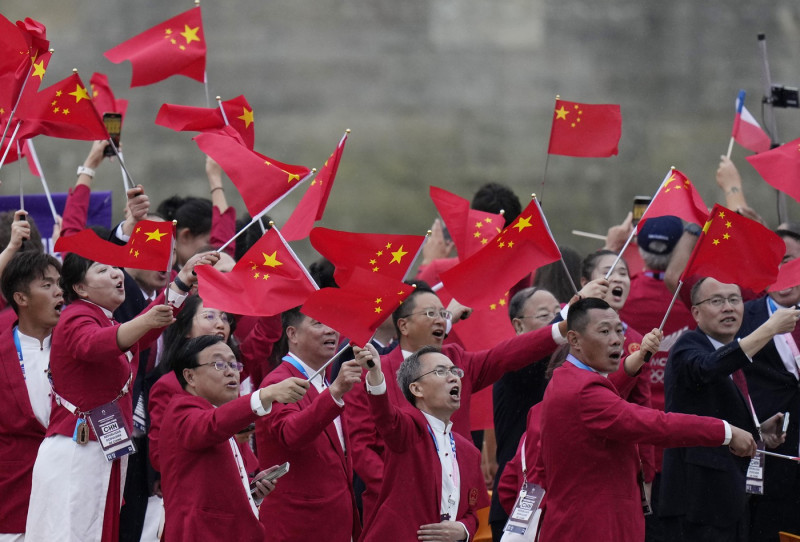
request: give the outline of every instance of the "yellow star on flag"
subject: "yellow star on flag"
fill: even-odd
[[[518,232],[520,232],[527,227],[531,227],[530,221],[532,217],[532,215],[526,218],[522,218],[520,217],[518,221],[514,226],[518,229]]]
[[[403,245],[401,245],[399,249],[396,251],[391,253],[393,257],[393,258],[390,263],[401,263],[402,258],[408,253],[407,251],[403,251]]]
[[[92,100],[89,96],[85,87],[81,87],[80,85],[76,85],[76,90],[68,94],[75,97],[76,104],[82,99]]]
[[[243,114],[237,118],[245,122],[245,128],[249,128],[250,124],[254,122],[253,110],[249,110],[245,107],[243,107]]]
[[[556,120],[561,119],[566,120],[566,116],[570,112],[565,109],[563,105],[560,108],[555,111],[556,113]]]
[[[160,241],[163,236],[167,235],[167,232],[161,232],[158,228],[154,231],[150,232],[144,232],[147,236],[146,242],[154,239],[158,241]]]
[[[276,255],[278,251],[274,251],[271,255],[267,255],[267,254],[262,252],[262,256],[263,256],[265,260],[263,264],[265,266],[273,267],[274,268],[282,264],[282,262],[278,261]]]
[[[184,31],[179,34],[186,39],[186,45],[194,41],[200,41],[200,38],[196,35],[199,30],[199,26],[191,29],[188,25],[184,25],[185,27]]]
[[[44,61],[43,59],[37,64],[38,63],[33,63],[34,72],[33,72],[32,76],[38,76],[42,81],[43,76],[45,73]]]

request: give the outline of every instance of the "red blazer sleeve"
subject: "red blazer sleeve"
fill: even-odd
[[[271,438],[277,439],[280,445],[288,450],[299,450],[316,439],[335,418],[341,414],[342,408],[333,399],[327,388],[322,393],[315,397],[307,407],[299,409],[299,403],[287,404],[273,403],[270,415],[266,417],[267,432]],[[274,383],[265,381],[264,386]]]
[[[268,362],[274,345],[281,337],[282,329],[280,315],[268,317],[259,317],[253,327],[240,345],[240,349],[245,370],[252,378],[253,382],[261,382],[269,371]]]
[[[348,408],[344,409],[344,417],[347,424],[350,442],[350,448],[352,452],[354,469],[368,487],[374,487],[379,488],[382,482],[384,470],[384,461],[380,454],[377,436],[367,392],[364,385],[356,385],[347,395]],[[366,370],[362,375],[362,382],[366,377]]]
[[[86,185],[79,185],[71,189],[66,201],[62,218],[62,225],[60,235],[64,237],[75,234],[86,228],[91,191]]]
[[[196,451],[211,447],[226,441],[236,433],[259,417],[250,409],[250,395],[235,399],[217,408],[205,409],[198,409],[197,405],[205,400],[199,397],[194,401],[177,401],[171,404],[166,414],[173,417],[181,431],[178,440],[181,445],[187,449]]]
[[[236,232],[236,212],[233,206],[229,206],[224,213],[220,213],[218,206],[212,206],[212,224],[210,233],[209,244],[216,247],[221,246],[233,237]],[[223,251],[231,257],[235,257],[235,243],[229,243]]]
[[[387,393],[377,395],[368,394],[369,405],[377,430],[383,438],[388,448],[398,453],[403,453],[419,439],[420,431],[411,414],[400,409],[391,403]]]

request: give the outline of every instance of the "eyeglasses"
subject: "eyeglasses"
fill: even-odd
[[[552,313],[545,314],[539,315],[521,316],[515,317],[521,319],[534,319],[538,320],[542,322],[548,323],[554,319],[557,313]]]
[[[214,310],[204,310],[196,315],[200,320],[205,320],[211,324],[215,323],[217,319],[221,320],[223,324],[229,325],[230,323],[227,313]]]
[[[416,378],[411,382],[416,382],[425,376],[429,374],[435,374],[439,377],[444,377],[449,374],[456,377],[461,378],[463,377],[465,373],[461,368],[454,366],[446,367],[442,366],[438,366],[432,370],[425,373]]]
[[[236,372],[241,372],[243,369],[243,364],[239,362],[228,362],[220,360],[215,361],[202,364],[198,364],[197,367],[212,365],[217,371],[224,371],[228,368]]]
[[[695,306],[698,306],[704,303],[708,302],[711,306],[715,308],[719,308],[723,306],[726,301],[733,307],[739,306],[743,300],[742,296],[738,295],[733,295],[726,298],[719,296],[715,296],[695,303]]]
[[[429,319],[435,319],[437,316],[443,319],[448,320],[452,320],[452,312],[444,309],[439,310],[433,309],[426,309],[428,310],[411,313],[401,318],[407,318],[414,315],[422,314],[426,315]]]

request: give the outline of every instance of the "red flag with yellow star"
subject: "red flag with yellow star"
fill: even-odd
[[[381,274],[402,281],[420,249],[426,237],[415,235],[375,234],[338,231],[326,228],[316,227],[310,232],[310,242],[319,253],[330,261],[336,268],[334,275],[337,284],[342,285],[348,282],[355,268],[364,268],[374,274]]]
[[[24,92],[26,99],[35,95],[39,89],[51,57],[50,51],[46,51],[33,60],[32,64],[25,64],[24,73],[6,72],[0,74],[0,129],[2,129],[11,117],[11,113],[20,96],[25,79],[27,76],[27,83],[25,83]],[[17,119],[20,112],[17,110]]]
[[[618,154],[618,143],[621,136],[621,126],[622,122],[620,106],[613,104],[583,104],[557,99],[555,104],[548,153],[552,154],[579,157],[610,157]]]
[[[354,268],[346,284],[340,288],[324,288],[311,294],[300,309],[302,313],[331,327],[360,347],[364,347],[371,339],[378,327],[397,309],[404,299],[415,288],[396,279],[362,268]]]
[[[681,172],[673,168],[667,174],[658,191],[648,206],[637,226],[639,232],[647,219],[665,216],[676,216],[686,221],[700,225],[704,224],[708,215],[708,209],[691,181]]]
[[[161,271],[168,269],[172,253],[173,227],[171,222],[142,220],[137,223],[129,240],[125,245],[119,245],[103,240],[92,229],[85,229],[73,235],[59,238],[55,246],[55,251],[64,253],[72,252],[90,260],[114,266],[141,269]]]
[[[59,82],[31,96],[26,94],[21,101],[15,118],[12,124],[18,120],[22,122],[17,138],[21,139],[41,135],[60,138],[83,140],[101,140],[109,137],[102,120],[96,110],[90,95],[77,73],[73,74]]]
[[[322,219],[327,201],[329,197],[347,139],[349,133],[345,133],[337,147],[316,176],[311,182],[303,197],[281,230],[284,238],[290,241],[299,240],[308,237],[313,227],[314,222]]]
[[[177,131],[193,131],[211,133],[222,133],[222,129],[226,124],[219,107],[211,108],[195,107],[170,104],[163,104],[158,112],[155,124]],[[221,104],[230,126],[240,134],[246,146],[252,150],[254,146],[254,140],[255,134],[253,109],[244,96],[241,95],[230,100],[222,101]]]
[[[430,186],[430,196],[451,236],[456,247],[459,260],[463,260],[472,255],[486,245],[500,233],[504,225],[504,220],[502,215],[471,209],[469,201],[457,195],[440,188]]]
[[[710,213],[697,243],[681,276],[681,280],[694,276],[699,277],[710,276],[721,282],[738,284],[743,291],[749,289],[755,292],[760,292],[775,282],[786,247],[782,239],[763,225],[717,204]]]
[[[303,304],[310,294],[317,289],[306,270],[280,236],[274,227],[268,231],[246,252],[229,273],[223,273],[209,266],[201,266],[197,268],[199,294],[206,305],[237,314],[257,316],[271,316]]]
[[[193,138],[201,150],[217,162],[238,189],[251,216],[256,216],[276,202],[292,189],[310,173],[309,169],[303,166],[285,164],[249,149],[241,143],[241,139],[237,132],[229,126],[222,127],[223,133],[203,133]]]
[[[747,161],[752,165],[765,181],[773,187],[785,193],[800,203],[800,184],[798,180],[800,176],[800,139],[797,139],[768,151],[746,157]]]
[[[90,89],[95,108],[100,115],[111,112],[123,114],[123,121],[128,105],[128,100],[124,99],[116,99],[108,81],[108,77],[104,74],[95,72],[90,79]]]
[[[182,75],[203,82],[205,73],[206,57],[206,49],[200,7],[197,6],[155,26],[129,39],[104,53],[105,57],[110,61],[117,64],[129,59],[132,66],[132,74],[131,87],[149,85],[165,79],[173,75]]]
[[[560,259],[561,254],[549,230],[537,201],[533,199],[514,222],[506,228],[493,240],[473,255],[441,274],[441,280],[447,289],[459,303],[472,307],[478,307],[492,304],[521,279],[542,266]]]
[[[43,24],[30,18],[12,23],[0,13],[0,107],[6,110],[6,115],[11,112],[27,76],[35,73],[40,83],[50,56],[48,50],[49,42],[46,38],[46,30]],[[38,86],[29,91],[27,87],[31,85],[33,81],[29,79],[26,85],[26,92],[35,92]],[[4,115],[0,114],[0,123]],[[47,60],[40,62],[46,56]],[[7,99],[8,95],[14,99]]]

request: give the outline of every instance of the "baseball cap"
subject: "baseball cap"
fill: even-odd
[[[664,216],[647,219],[639,232],[637,236],[637,243],[644,250],[653,254],[663,255],[671,253],[683,232],[683,225],[680,218],[673,216]]]

